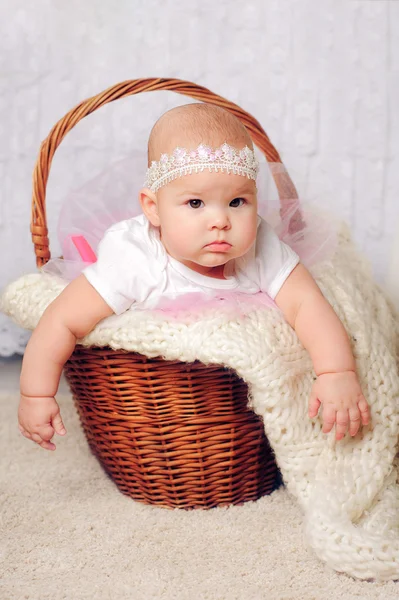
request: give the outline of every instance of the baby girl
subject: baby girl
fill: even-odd
[[[107,230],[99,246],[97,262],[85,268],[46,309],[28,344],[24,355],[20,383],[19,428],[23,435],[49,451],[56,448],[52,440],[55,433],[63,436],[66,432],[55,397],[63,366],[73,352],[76,342],[90,332],[99,321],[111,315],[139,308],[154,308],[164,299],[176,298],[180,294],[219,292],[230,290],[246,294],[266,293],[273,300],[310,355],[317,376],[309,400],[309,417],[314,418],[322,405],[323,432],[329,433],[335,425],[336,440],[342,439],[348,431],[353,437],[362,425],[368,424],[370,416],[368,404],[362,393],[348,336],[341,322],[296,253],[279,238],[271,226],[258,215],[256,182],[257,164],[251,139],[244,126],[229,112],[209,104],[190,104],[167,111],[154,126],[149,137],[147,182],[139,193],[142,215],[115,224]]]

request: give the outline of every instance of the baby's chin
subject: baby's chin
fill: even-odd
[[[211,267],[220,266],[225,264],[229,261],[235,257],[229,256],[228,257],[228,253],[222,253],[218,254],[216,253],[208,257],[202,258],[194,262],[201,266],[206,267]]]
[[[210,252],[205,254],[198,258],[198,264],[205,266],[219,266],[226,263],[230,261],[241,257],[246,252],[238,252],[233,250],[228,252]]]
[[[224,255],[217,257],[216,256],[209,259],[204,259],[203,257],[199,258],[193,258],[185,260],[186,265],[195,270],[200,271],[224,266],[224,265],[232,259],[228,257]]]

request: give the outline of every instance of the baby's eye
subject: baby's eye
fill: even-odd
[[[230,202],[230,206],[235,207],[236,207],[240,206],[246,202],[247,201],[243,198],[235,198]]]
[[[197,199],[193,199],[188,202],[188,203],[191,207],[196,209],[199,208],[202,202],[201,200]]]

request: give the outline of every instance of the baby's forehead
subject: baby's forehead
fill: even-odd
[[[244,176],[225,172],[211,172],[205,169],[203,172],[188,174],[180,177],[169,183],[165,187],[170,189],[173,194],[194,193],[202,195],[215,192],[228,195],[242,193],[256,193],[256,185],[255,181]]]

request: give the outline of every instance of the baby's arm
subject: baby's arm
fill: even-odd
[[[355,435],[358,431],[361,423],[365,426],[369,421],[369,407],[364,397],[357,377],[355,361],[346,330],[330,304],[327,301],[311,275],[302,264],[298,264],[284,283],[275,300],[288,322],[295,330],[303,346],[309,351],[317,378],[312,390],[309,405],[309,417],[316,416],[321,404],[323,405],[323,432],[330,432],[336,422],[336,439],[343,439],[348,427],[351,435]]]
[[[68,285],[63,291],[45,310],[27,345],[24,355],[20,380],[20,403],[18,412],[19,426],[21,433],[44,448],[50,450],[55,450],[55,445],[50,441],[55,432],[61,435],[66,433],[61,417],[58,405],[54,397],[57,391],[63,367],[75,348],[76,340],[80,339],[90,332],[99,321],[111,315],[113,311],[82,274]]]

